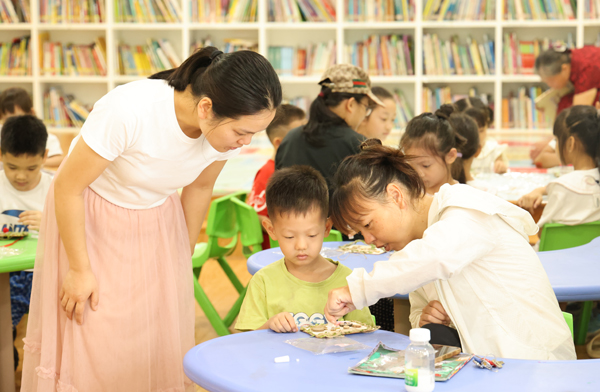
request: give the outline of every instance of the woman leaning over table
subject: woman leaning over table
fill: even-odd
[[[179,67],[114,89],[97,102],[57,175],[46,199],[36,261],[30,314],[28,322],[21,392],[191,391],[194,387],[183,371],[183,356],[194,344],[194,304],[191,255],[210,201],[215,180],[228,159],[238,154],[239,148],[250,143],[252,136],[269,125],[283,96],[277,74],[264,57],[249,51],[224,54],[213,47],[207,47],[195,53]],[[183,187],[181,198],[175,191]]]
[[[348,286],[331,291],[325,311],[331,321],[356,308],[362,308],[384,297],[410,293],[411,310],[410,319],[413,328],[424,327],[431,330],[432,343],[460,345],[463,351],[482,355],[491,354],[506,358],[535,359],[576,359],[572,338],[546,274],[537,256],[528,243],[528,235],[538,231],[534,221],[527,212],[499,198],[466,185],[445,185],[433,196],[426,195],[418,173],[410,166],[411,158],[396,149],[382,146],[373,138],[364,143],[360,153],[345,160],[340,166],[334,180],[335,189],[331,203],[333,223],[349,232],[362,232],[366,242],[395,252],[388,260],[376,262],[370,275],[362,268],[355,269],[347,279]]]

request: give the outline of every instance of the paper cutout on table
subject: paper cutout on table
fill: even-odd
[[[405,350],[397,350],[386,346],[380,341],[372,352],[355,366],[348,369],[349,373],[372,376],[398,378],[405,378],[404,369],[405,360],[404,356]],[[435,381],[444,381],[448,380],[470,361],[473,355],[469,354],[460,354],[460,348],[456,347],[439,345],[433,345],[436,354]]]
[[[338,325],[332,323],[315,325],[304,325],[300,327],[301,331],[317,338],[331,338],[345,335],[374,332],[380,328],[379,326],[370,326],[357,321],[341,321]]]
[[[339,249],[345,253],[370,254],[374,255],[378,255],[386,253],[386,249],[377,247],[373,244],[369,245],[365,243],[361,239],[353,242],[346,244],[340,246]],[[362,242],[364,244],[359,244]]]

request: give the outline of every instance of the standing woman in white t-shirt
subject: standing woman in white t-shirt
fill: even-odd
[[[47,198],[40,232],[25,350],[21,391],[191,391],[194,387],[184,374],[182,365],[184,354],[194,346],[194,301],[192,280],[191,255],[210,201],[214,184],[227,159],[236,155],[241,147],[250,143],[252,136],[269,125],[282,98],[281,86],[274,70],[264,57],[249,51],[224,54],[213,47],[207,47],[192,55],[178,68],[116,88],[98,101],[60,169]],[[175,191],[183,187],[181,198]]]

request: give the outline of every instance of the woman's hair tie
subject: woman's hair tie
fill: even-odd
[[[325,96],[324,92],[322,90],[318,95],[319,97],[324,98]]]
[[[458,158],[462,158],[463,156],[464,155],[460,152],[457,152],[457,156]]]

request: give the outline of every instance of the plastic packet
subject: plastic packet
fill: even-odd
[[[301,338],[284,341],[286,343],[298,348],[309,351],[316,355],[329,354],[341,352],[355,351],[359,350],[370,349],[372,348],[352,339],[345,337],[338,337],[326,339],[319,339],[310,337],[312,338]]]
[[[0,247],[0,259],[13,256],[19,255],[24,252],[23,251],[22,249],[7,247]]]

